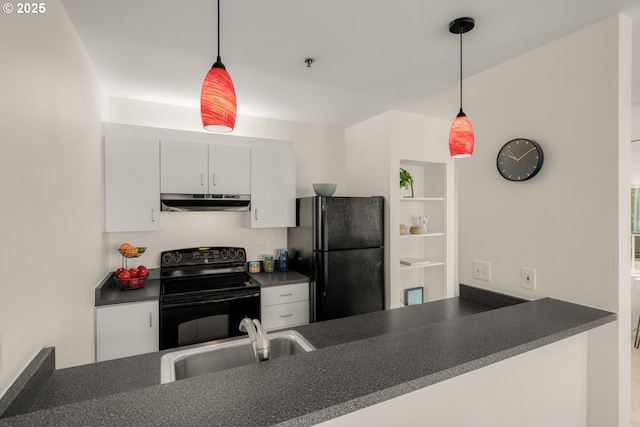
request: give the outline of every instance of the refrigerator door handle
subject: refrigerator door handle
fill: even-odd
[[[326,202],[324,197],[320,197],[320,205],[321,213],[320,211],[321,225],[320,236],[322,240],[321,243],[321,250],[325,251],[329,250],[328,244],[329,234],[328,230],[327,209]],[[323,257],[324,261],[326,261],[326,257]]]
[[[324,252],[322,256],[323,273],[322,284],[322,292],[324,297],[328,296],[327,295],[328,285],[329,266],[327,265],[329,264],[328,259],[328,253]]]

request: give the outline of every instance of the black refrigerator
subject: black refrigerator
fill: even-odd
[[[311,321],[320,321],[367,313],[384,309],[384,200],[382,196],[368,197],[324,197],[317,196],[296,199],[296,227],[288,228],[288,243],[291,268],[311,278]]]

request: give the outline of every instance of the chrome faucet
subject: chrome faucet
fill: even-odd
[[[266,331],[258,319],[252,319],[245,317],[240,323],[239,330],[248,334],[253,348],[256,359],[259,362],[270,360],[270,341]]]

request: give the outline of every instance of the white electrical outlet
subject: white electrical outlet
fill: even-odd
[[[473,278],[486,281],[491,281],[491,262],[473,260]]]
[[[536,290],[536,270],[531,268],[522,267],[521,272],[521,287],[532,290]]]

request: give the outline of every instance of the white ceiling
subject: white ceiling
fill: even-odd
[[[455,18],[468,15],[476,20],[476,28],[463,36],[464,76],[469,76],[616,13],[621,12],[640,22],[640,0],[239,0],[221,0],[221,57],[235,84],[240,114],[299,122],[345,127],[384,111],[409,105],[457,86],[459,71],[459,36],[448,33],[448,23]],[[216,55],[216,0],[61,0],[64,5],[110,96],[198,107],[201,84]],[[640,69],[640,27],[634,32],[634,70]],[[640,105],[640,72],[634,72],[633,104]],[[316,59],[309,69],[304,62],[306,56]]]

